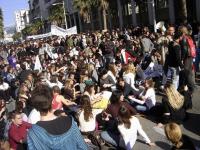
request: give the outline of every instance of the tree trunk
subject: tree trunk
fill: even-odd
[[[106,10],[107,9],[103,8],[103,20],[104,26],[104,30],[107,30],[107,23]]]
[[[187,21],[187,1],[185,0],[180,0],[180,12],[179,10],[181,21],[184,23],[188,22]]]
[[[98,17],[99,29],[102,30],[102,19],[101,14],[102,16],[101,12],[101,8],[99,6],[98,11]]]
[[[131,0],[131,4],[132,14],[132,24],[135,28],[137,25],[137,18],[135,10],[135,6],[136,4],[135,0]]]
[[[119,17],[119,22],[120,26],[119,26],[121,30],[123,27],[123,20],[122,13],[121,0],[117,0],[118,13]]]

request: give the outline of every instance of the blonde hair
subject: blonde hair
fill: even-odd
[[[175,87],[171,84],[172,85],[168,85],[170,86],[166,87],[165,91],[168,99],[169,104],[171,105],[173,109],[177,110],[181,108],[183,106],[184,102],[184,97],[177,91]]]
[[[178,31],[184,35],[188,35],[189,33],[189,32],[186,26],[183,26],[179,27]]]
[[[183,143],[181,141],[182,136],[182,132],[180,126],[178,124],[174,123],[167,123],[169,124],[165,125],[165,132],[166,136],[168,139],[169,140],[177,147],[175,148],[179,148],[181,147]]]
[[[131,73],[135,74],[135,70],[136,72],[135,67],[133,64],[127,64],[125,67],[125,74]]]

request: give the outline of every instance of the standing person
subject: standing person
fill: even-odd
[[[144,139],[146,144],[148,144],[150,146],[155,146],[155,144],[150,141],[150,140],[142,128],[142,127],[139,121],[135,116],[131,116],[130,112],[129,111],[125,106],[121,106],[119,110],[119,122],[118,129],[120,133],[125,144],[125,146],[126,150],[132,150],[134,146],[135,142],[137,138],[137,133],[139,133]]]
[[[72,117],[68,116],[63,116],[59,117],[55,116],[52,110],[52,102],[53,96],[50,88],[44,85],[40,85],[33,90],[32,94],[32,98],[31,100],[35,108],[40,112],[41,116],[41,121],[39,121],[34,125],[32,127],[29,131],[28,134],[28,146],[29,150],[49,150],[53,149],[66,150],[86,150],[88,149],[86,144],[83,139],[79,130],[75,122]]]
[[[188,87],[190,92],[192,93],[194,92],[195,84],[194,78],[193,65],[193,56],[191,56],[190,51],[189,40],[193,40],[192,39],[189,35],[187,27],[183,26],[182,25],[179,29],[179,31],[182,35],[182,39],[179,42],[181,46],[181,56],[184,66],[183,79],[180,80],[183,81],[179,84],[186,84]]]
[[[173,41],[169,43],[168,52],[167,58],[166,59],[165,68],[167,68],[167,77],[171,79],[173,84],[176,89],[178,89],[179,83],[179,76],[180,68],[182,69],[184,67],[181,60],[181,47],[179,43],[182,35],[179,32],[174,35],[174,39]]]
[[[27,148],[26,142],[27,138],[27,133],[28,129],[32,128],[31,127],[31,124],[30,124],[26,122],[22,121],[22,116],[20,112],[15,111],[15,112],[12,113],[12,123],[8,132],[9,132],[8,134],[10,146],[13,150],[26,150]]]

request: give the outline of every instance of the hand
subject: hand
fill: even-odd
[[[148,143],[149,146],[156,146],[156,144],[152,142]]]

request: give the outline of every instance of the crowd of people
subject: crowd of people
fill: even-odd
[[[1,149],[21,150],[25,149],[34,150],[44,150],[57,149],[61,150],[96,149],[101,149],[102,145],[106,144],[117,149],[125,149],[130,150],[134,148],[138,133],[144,138],[144,142],[150,146],[155,146],[154,139],[150,139],[143,129],[137,115],[143,115],[157,123],[159,127],[164,128],[167,137],[174,145],[173,149],[187,149],[194,150],[194,145],[187,136],[182,134],[179,124],[187,120],[186,111],[192,108],[192,96],[195,89],[195,72],[199,70],[200,26],[197,40],[194,40],[192,30],[189,26],[182,25],[178,27],[169,25],[167,31],[159,30],[155,33],[151,32],[148,27],[139,27],[123,30],[116,29],[109,32],[96,32],[67,36],[65,38],[54,36],[40,39],[28,40],[18,43],[0,45],[0,127],[0,131]],[[15,106],[14,111],[8,112],[6,106],[14,102]],[[162,102],[158,102],[156,93],[162,94]]]

